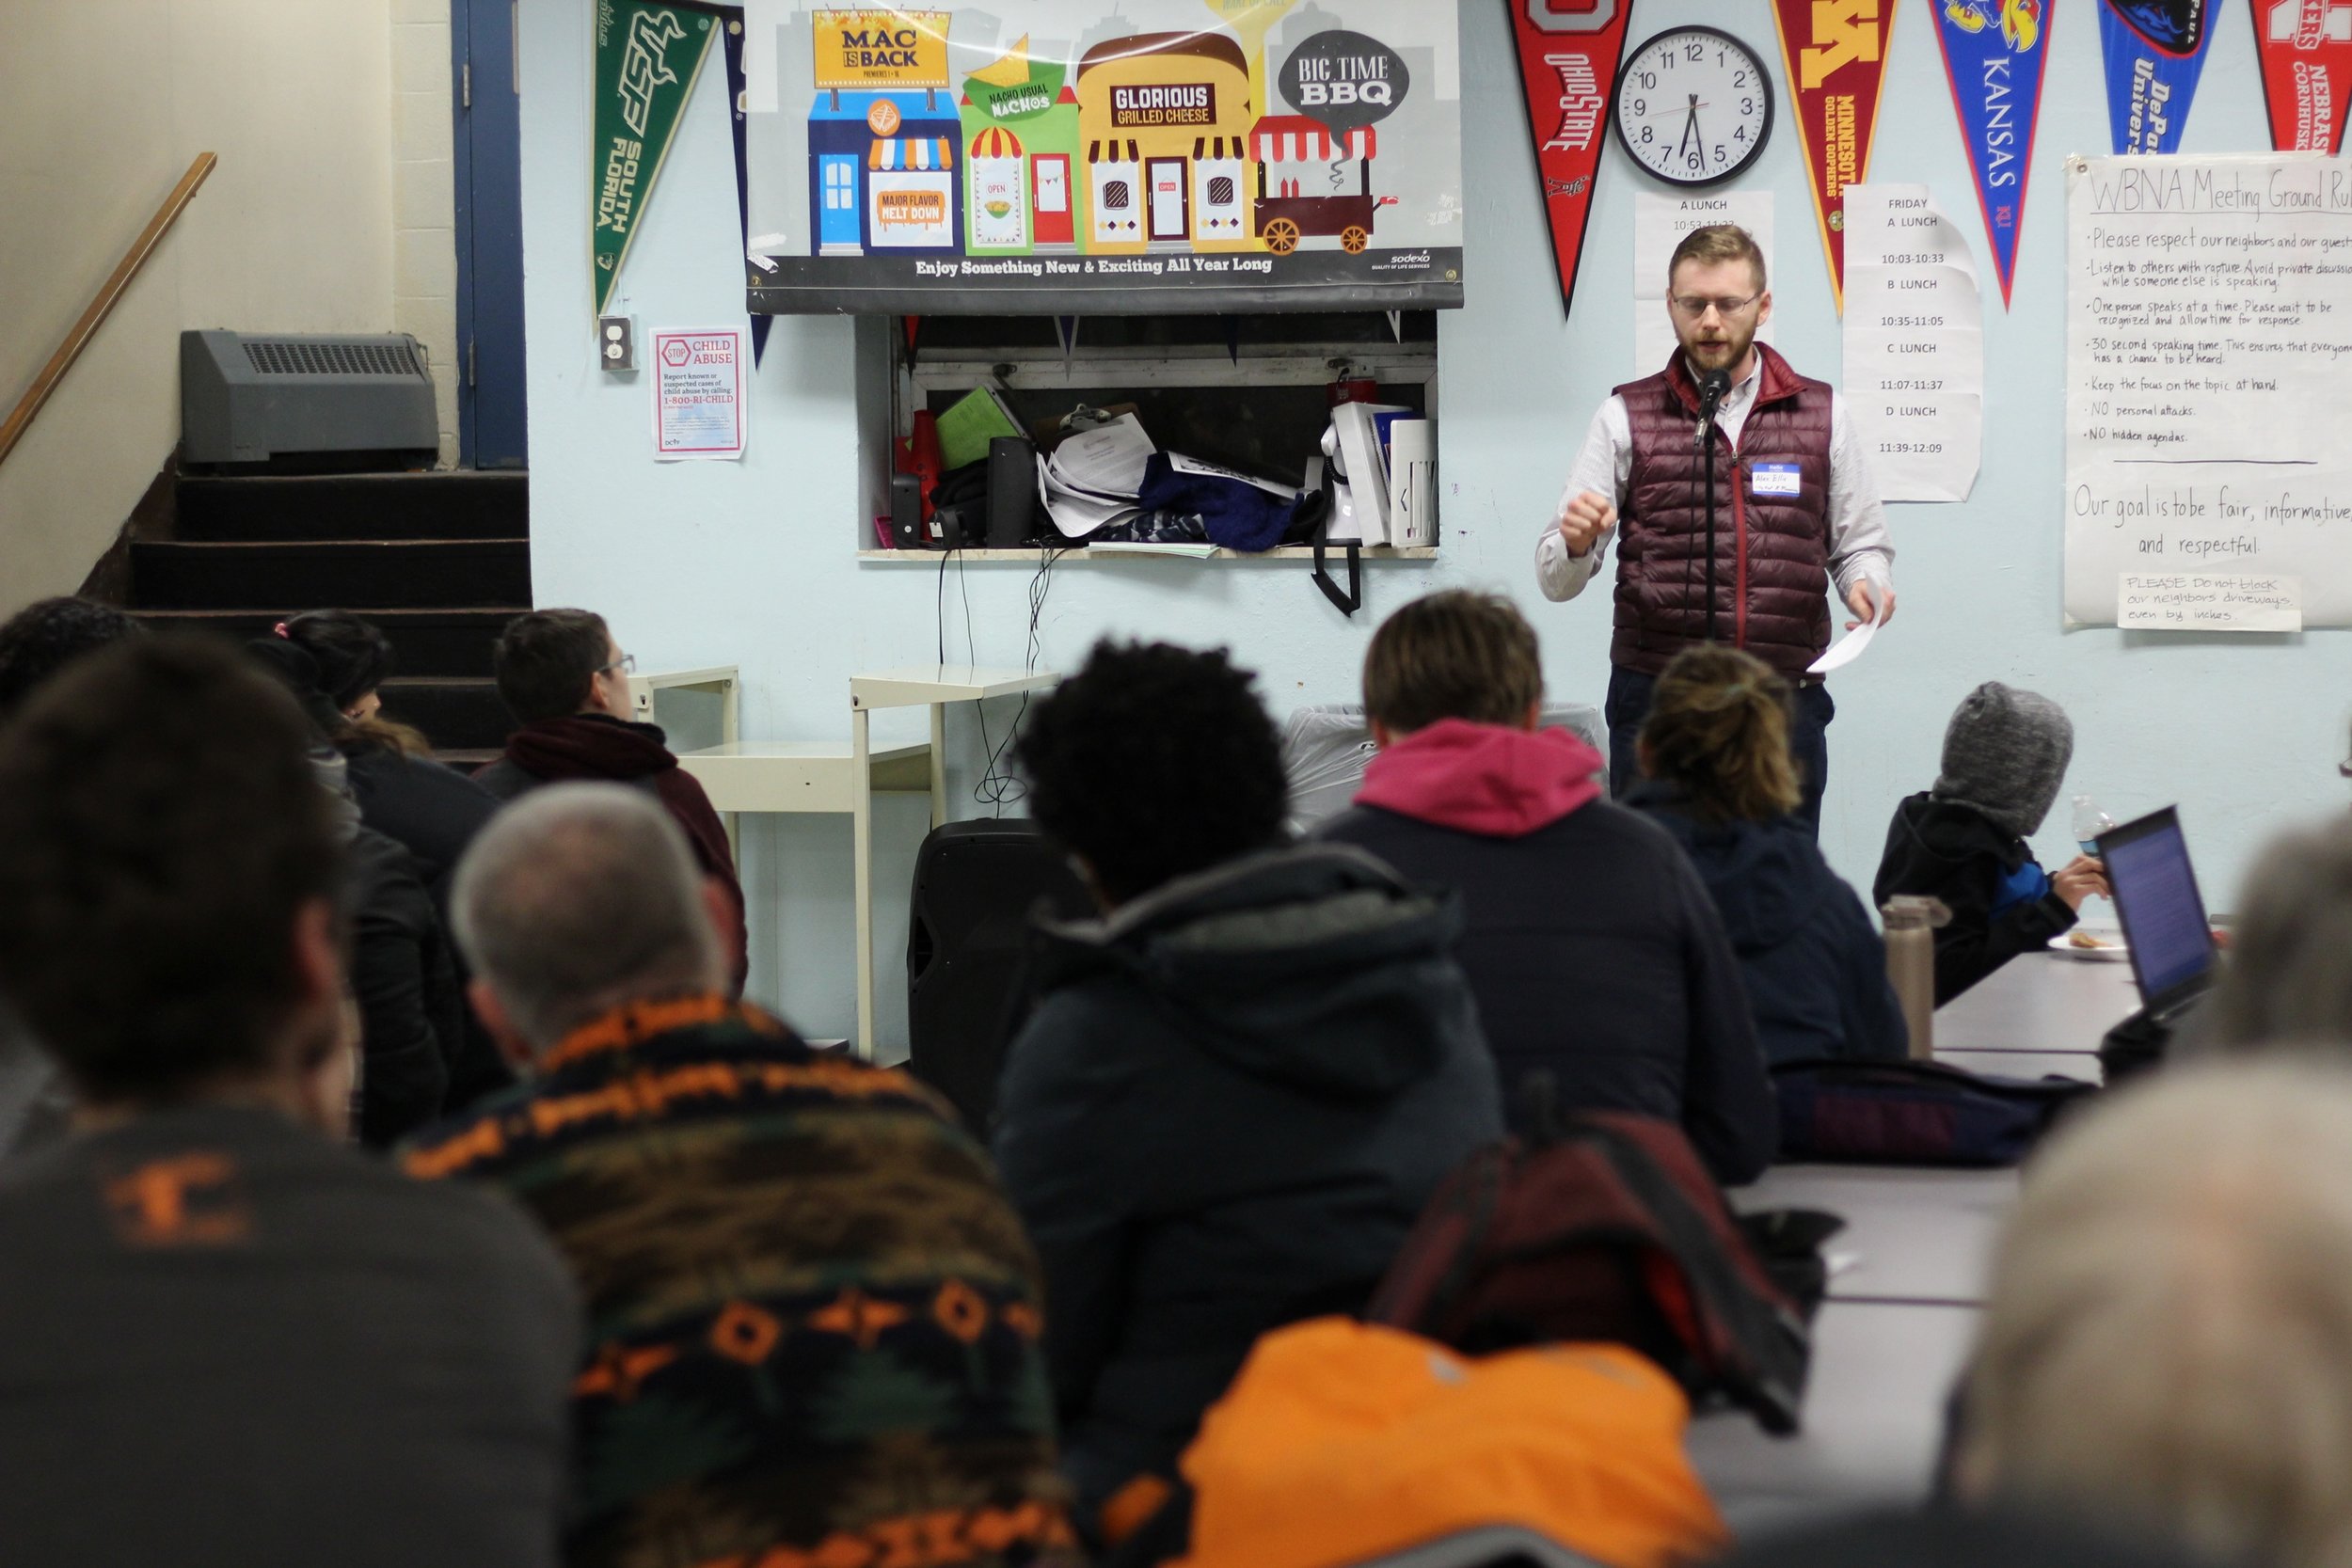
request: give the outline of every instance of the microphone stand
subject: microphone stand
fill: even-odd
[[[1707,642],[1716,642],[1716,594],[1717,502],[1714,491],[1715,455],[1712,436],[1716,427],[1717,408],[1724,389],[1717,372],[1711,372],[1702,386],[1702,404],[1694,440],[1703,450],[1706,505],[1706,546]]]

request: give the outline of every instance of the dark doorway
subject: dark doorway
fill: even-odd
[[[517,0],[451,0],[457,287],[458,396],[461,463],[478,468],[527,467],[527,412],[520,189]]]

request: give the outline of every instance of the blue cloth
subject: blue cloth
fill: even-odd
[[[1990,913],[1997,918],[2008,911],[2020,905],[2038,901],[2051,891],[2051,882],[2043,868],[2032,860],[2027,861],[2005,874],[1996,885]]]
[[[1174,467],[1166,452],[1154,452],[1149,457],[1137,501],[1147,511],[1165,511],[1199,516],[1210,542],[1225,548],[1259,553],[1279,545],[1304,498],[1284,499],[1242,477],[1218,473],[1186,472]]]

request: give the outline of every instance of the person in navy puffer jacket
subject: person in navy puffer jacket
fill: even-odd
[[[1772,1063],[1825,1057],[1901,1058],[1907,1054],[1907,1032],[1885,970],[1883,943],[1857,893],[1830,868],[1811,833],[1793,815],[1801,792],[1788,739],[1788,688],[1770,668],[1745,652],[1706,644],[1681,653],[1663,671],[1638,744],[1644,779],[1627,800],[1676,836],[1705,882],[1739,957],[1759,1042]]]
[[[1458,892],[1467,921],[1459,950],[1515,1125],[1528,1117],[1523,1083],[1535,1070],[1550,1074],[1561,1109],[1630,1111],[1679,1123],[1718,1180],[1741,1183],[1758,1176],[1777,1149],[1777,1112],[1730,942],[1699,878],[1664,831],[1601,796],[1599,752],[1568,731],[1537,729],[1543,686],[1536,636],[1507,597],[1448,590],[1406,605],[1378,628],[1367,654],[1363,689],[1377,754],[1352,808],[1323,825],[1318,836],[1365,847],[1420,886]]]

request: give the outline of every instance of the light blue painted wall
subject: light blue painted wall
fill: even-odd
[[[1839,678],[1823,843],[1841,872],[1867,887],[1893,800],[1931,780],[1945,716],[1970,685],[1993,677],[2045,691],[2069,707],[2079,732],[2072,786],[2092,790],[2120,816],[2177,800],[2215,904],[2229,908],[2250,855],[2283,822],[2340,806],[2352,640],[2153,636],[2060,629],[2064,155],[2107,149],[2095,20],[2088,0],[2060,0],[2012,312],[1988,308],[1985,467],[1968,504],[1893,508],[1901,611],[1879,647]],[[522,0],[523,142],[535,586],[538,602],[599,608],[646,666],[740,663],[747,734],[776,738],[847,736],[849,674],[934,657],[933,573],[860,563],[850,322],[781,318],[755,382],[751,451],[739,464],[661,466],[650,460],[648,390],[595,368],[586,248],[591,8],[571,0]],[[1542,632],[1553,696],[1597,703],[1606,679],[1607,596],[1550,607],[1534,590],[1529,557],[1591,410],[1628,369],[1630,214],[1643,179],[1613,150],[1603,166],[1574,318],[1561,320],[1502,0],[1463,0],[1469,307],[1442,316],[1444,559],[1374,572],[1371,613],[1345,623],[1312,593],[1302,566],[1152,562],[1057,571],[1043,621],[1045,662],[1068,669],[1105,632],[1229,643],[1258,671],[1272,706],[1353,699],[1362,645],[1377,614],[1440,584],[1499,588],[1519,597]],[[754,990],[815,1034],[847,1033],[852,1006],[847,819],[757,823],[744,841],[755,930]],[[649,329],[741,320],[740,265],[723,81],[715,63],[690,107],[614,305]],[[1989,262],[1927,3],[1904,0],[1896,25],[1872,172],[1930,184]],[[1840,342],[1796,137],[1785,122],[1750,182],[1776,195],[1779,343],[1802,369],[1836,379]],[[2227,9],[2186,133],[2188,151],[2252,150],[2267,146],[2250,32],[2236,7]],[[1018,664],[1026,636],[1027,569],[976,566],[948,578],[951,660],[967,656],[958,591],[968,586],[976,662]],[[888,801],[880,820],[883,1037],[902,1038],[905,888],[923,824],[919,806]],[[1639,0],[1636,36],[1682,20],[1723,24],[1776,55],[1768,0]],[[983,752],[967,708],[951,718],[952,784],[966,802]],[[2046,862],[2066,852],[2063,804],[2037,844]],[[917,717],[883,715],[878,735],[915,738]],[[1138,800],[1137,811],[1183,811],[1184,801]],[[1009,704],[991,705],[992,737],[1010,720]]]

